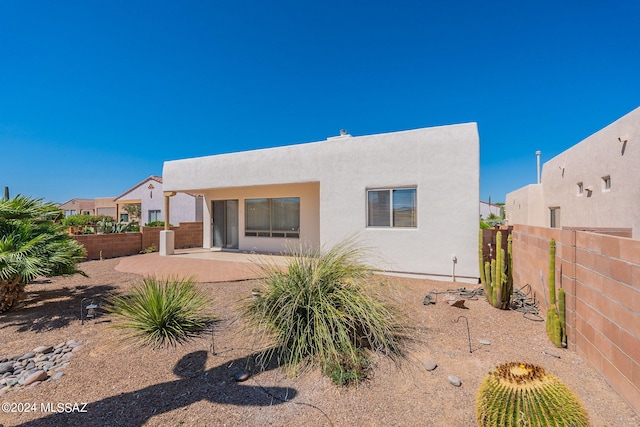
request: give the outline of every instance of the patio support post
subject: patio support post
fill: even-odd
[[[170,230],[170,197],[175,196],[176,192],[164,192],[164,208],[165,212],[164,219],[164,230],[160,232],[160,246],[159,251],[161,256],[173,255],[175,251],[175,240],[174,231]]]

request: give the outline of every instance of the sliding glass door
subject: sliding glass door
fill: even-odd
[[[239,244],[238,233],[238,200],[220,200],[212,202],[213,222],[213,243],[214,247],[237,249]]]

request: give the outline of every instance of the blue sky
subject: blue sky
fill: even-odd
[[[344,128],[354,136],[474,121],[478,123],[481,147],[481,200],[503,201],[506,193],[536,180],[535,151],[541,149],[544,162],[640,105],[640,1],[565,0],[528,2],[502,1],[268,1],[53,1],[0,0],[0,186],[9,185],[12,195],[19,193],[61,203],[75,197],[87,198],[117,196],[150,175],[161,175],[164,160],[168,160],[323,140]]]

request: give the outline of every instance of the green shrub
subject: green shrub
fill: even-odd
[[[127,294],[123,296],[116,296],[111,299],[107,309],[117,317],[114,327],[127,330],[126,337],[132,338],[144,345],[148,345],[159,348],[168,345],[173,346],[187,341],[204,332],[214,322],[214,317],[206,312],[210,304],[208,300],[195,286],[193,278],[182,279],[176,278],[161,280],[151,277],[144,279]]]
[[[262,265],[262,287],[256,296],[247,302],[243,314],[253,328],[266,330],[275,342],[275,348],[284,349],[279,355],[281,364],[288,368],[291,373],[295,373],[300,365],[309,363],[320,365],[324,374],[332,376],[332,371],[358,372],[358,379],[368,363],[364,363],[366,351],[374,351],[393,357],[401,354],[400,343],[402,335],[402,329],[396,313],[391,308],[368,292],[365,280],[371,270],[362,263],[363,250],[358,248],[351,239],[335,246],[325,253],[318,250],[294,250],[291,262],[285,271],[274,265]]]
[[[152,221],[154,222],[147,223],[146,226],[149,227],[164,227],[165,223],[164,221]],[[171,224],[169,224],[169,226],[174,226]]]
[[[102,214],[97,216],[93,215],[74,215],[62,219],[62,224],[69,227],[70,226],[79,227],[92,225],[96,225],[100,221],[106,218],[111,218]]]

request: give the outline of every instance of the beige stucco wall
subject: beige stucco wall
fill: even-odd
[[[522,200],[523,191],[528,187],[509,194],[507,198],[507,216],[518,224],[549,226],[549,207],[560,207],[560,227],[591,227],[632,228],[634,238],[640,238],[640,108],[638,108],[545,163],[542,170],[542,196],[529,198],[529,218],[521,218],[512,205],[514,200]],[[602,177],[611,177],[611,190],[604,189]],[[582,181],[584,189],[583,195],[578,194],[578,185]]]
[[[107,215],[115,218],[116,210],[116,204],[113,197],[105,197],[101,198],[95,198],[95,215]]]
[[[541,207],[544,204],[542,184],[532,184],[510,193],[506,197],[505,208],[506,220],[508,225],[519,224],[525,224],[535,226],[549,226],[547,217],[544,211]]]
[[[210,201],[213,189],[261,186],[266,189],[273,185],[319,182],[319,244],[328,246],[354,234],[376,255],[370,261],[384,270],[450,276],[452,271],[452,256],[457,257],[456,274],[460,276],[478,277],[477,244],[479,193],[479,139],[476,123],[470,123],[358,137],[342,136],[319,142],[244,152],[165,162],[163,173],[164,191],[188,191],[206,194]],[[417,187],[417,228],[368,228],[366,221],[366,189]],[[300,238],[314,240],[305,231]],[[205,237],[211,233],[209,227],[205,232]],[[253,249],[240,246],[241,251]],[[204,203],[210,210],[210,202]]]

